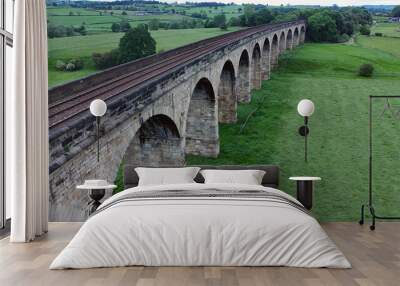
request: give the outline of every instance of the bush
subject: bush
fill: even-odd
[[[74,71],[75,70],[81,70],[83,68],[84,64],[82,60],[80,59],[72,59],[68,62],[74,65],[75,67]]]
[[[55,68],[56,66],[56,69],[60,71],[64,71],[66,67],[66,66],[65,62],[61,60],[57,60],[56,63]]]
[[[375,36],[380,37],[384,36],[382,35],[384,34],[380,32],[376,32],[375,35]]]
[[[87,33],[86,28],[84,24],[80,25],[82,26],[76,28],[76,27],[73,28],[74,32],[79,34],[82,35],[87,35]]]
[[[79,27],[75,27],[71,26],[67,27],[62,25],[57,25],[50,23],[49,23],[47,28],[48,38],[67,37],[79,35],[86,35],[87,33],[86,28],[83,24]]]
[[[67,62],[67,63],[61,60],[57,60],[56,63],[56,69],[60,71],[76,71],[82,69],[84,65],[83,61],[80,59],[72,59],[68,61]]]
[[[367,77],[371,77],[373,74],[374,68],[372,64],[362,64],[359,69],[358,75],[359,74],[360,76]]]
[[[102,53],[104,54],[98,53],[93,53],[92,55],[92,59],[97,69],[105,69],[113,66],[118,65],[118,60],[119,54],[118,49],[111,50],[113,51]]]
[[[371,32],[368,26],[364,25],[362,27],[361,25],[360,32],[363,36],[364,35],[369,36]]]
[[[113,23],[111,26],[111,27],[112,32],[119,32],[120,30],[120,24],[118,23]]]
[[[69,62],[66,66],[65,69],[67,71],[75,71],[76,68],[74,64]]]
[[[339,36],[338,37],[337,42],[342,43],[344,43],[350,40],[350,36],[349,35],[344,33],[345,34],[343,34]]]

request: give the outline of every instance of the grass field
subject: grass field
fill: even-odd
[[[316,188],[313,214],[322,221],[340,221],[359,220],[359,206],[367,200],[368,177],[368,95],[400,95],[400,55],[393,47],[400,47],[400,39],[386,38],[384,43],[379,38],[359,36],[354,45],[332,44],[307,44],[281,56],[279,69],[273,72],[271,80],[263,82],[262,89],[252,93],[252,103],[247,105],[238,105],[238,124],[220,124],[221,153],[217,159],[213,159],[191,156],[187,159],[189,164],[278,164],[281,168],[281,189],[293,194],[295,193],[295,183],[288,180],[289,175],[310,175],[322,177],[322,181],[317,183]],[[377,210],[380,215],[398,215],[400,202],[400,177],[397,173],[400,169],[400,117],[393,118],[386,114],[380,121],[377,115],[374,119],[376,123],[374,142],[377,147],[375,154],[375,188]],[[296,132],[303,120],[297,113],[296,108],[298,101],[305,98],[313,100],[316,106],[316,111],[310,119],[309,162],[304,164],[304,139]],[[364,63],[372,63],[377,71],[372,78],[362,78],[357,75],[358,67]],[[239,134],[240,128],[248,114],[259,105],[261,107],[250,120],[243,134]],[[378,115],[384,107],[382,102],[374,112]],[[400,110],[400,99],[397,103]]]
[[[225,15],[228,20],[232,17],[237,17],[241,15],[243,10],[243,6],[241,5],[232,5],[228,6],[221,6],[216,9],[213,7],[186,7],[182,6],[172,7],[177,11],[185,11],[186,15],[190,15],[193,13],[202,13],[202,12],[206,13],[209,18],[213,18],[214,16],[222,13],[225,14]],[[242,9],[240,13],[238,8]]]
[[[140,16],[136,16],[133,11],[125,11],[128,15],[121,15],[122,10],[99,11],[91,9],[64,7],[49,7],[47,10],[47,18],[50,23],[58,25],[71,26],[77,27],[83,25],[85,25],[88,34],[111,33],[111,25],[116,22],[127,21],[133,26],[138,26],[136,25],[147,23],[153,19],[157,19],[162,22],[168,22],[179,21],[185,19],[194,19],[192,17],[176,14],[148,15]],[[68,15],[71,11],[73,15]]]
[[[87,75],[97,71],[93,65],[91,58],[92,52],[105,52],[117,47],[120,39],[124,33],[111,33],[106,35],[102,34],[49,39],[48,43],[49,79],[49,87],[76,79]],[[150,31],[157,43],[157,51],[164,51],[207,38],[219,35],[228,32],[236,30],[231,28],[227,31],[223,31],[218,28],[201,28],[199,29],[161,30],[155,31]],[[70,72],[56,71],[55,66],[56,60],[62,60],[66,61],[77,57],[84,60],[85,66],[81,71]]]
[[[400,23],[390,23],[378,22],[372,27],[371,32],[372,35],[377,32],[383,33],[382,34],[386,37],[400,37]]]

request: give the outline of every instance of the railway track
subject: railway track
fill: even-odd
[[[262,31],[273,30],[289,23],[283,24],[259,26],[222,35],[217,37],[211,38],[176,49],[176,52],[172,51],[166,52],[164,58],[160,60],[155,56],[145,58],[134,62],[132,67],[132,71],[108,80],[102,83],[82,91],[49,105],[49,127],[52,128],[71,118],[76,116],[81,113],[87,111],[91,101],[96,98],[99,98],[106,101],[130,89],[138,86],[149,79],[154,78],[207,54],[211,52],[238,40],[242,37],[247,37]],[[135,64],[140,67],[135,68]]]

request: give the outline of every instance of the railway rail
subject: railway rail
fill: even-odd
[[[207,39],[156,55],[144,58],[131,63],[129,67],[131,71],[127,73],[113,77],[101,83],[89,88],[77,92],[63,99],[57,101],[49,105],[49,127],[53,128],[67,120],[87,111],[90,103],[93,99],[98,98],[106,101],[128,90],[138,86],[146,81],[164,74],[171,70],[184,65],[216,50],[240,40],[242,37],[248,37],[263,31],[275,30],[294,23],[294,22],[280,24],[259,26],[238,31]],[[109,72],[118,69],[118,66],[107,71]]]

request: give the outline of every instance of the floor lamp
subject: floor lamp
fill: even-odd
[[[96,99],[92,101],[90,105],[90,111],[92,115],[96,117],[96,127],[97,147],[97,160],[99,163],[99,153],[100,145],[99,141],[100,133],[99,135],[100,125],[100,121],[101,117],[105,114],[107,110],[107,106],[105,102],[103,100],[99,99]]]
[[[307,138],[309,134],[310,131],[308,125],[308,119],[314,112],[315,108],[314,103],[310,100],[306,99],[302,99],[298,104],[297,109],[299,114],[303,117],[304,117],[304,125],[300,127],[298,131],[300,135],[304,137],[305,141],[304,150],[305,162],[307,162],[307,152],[308,154],[307,145]]]

